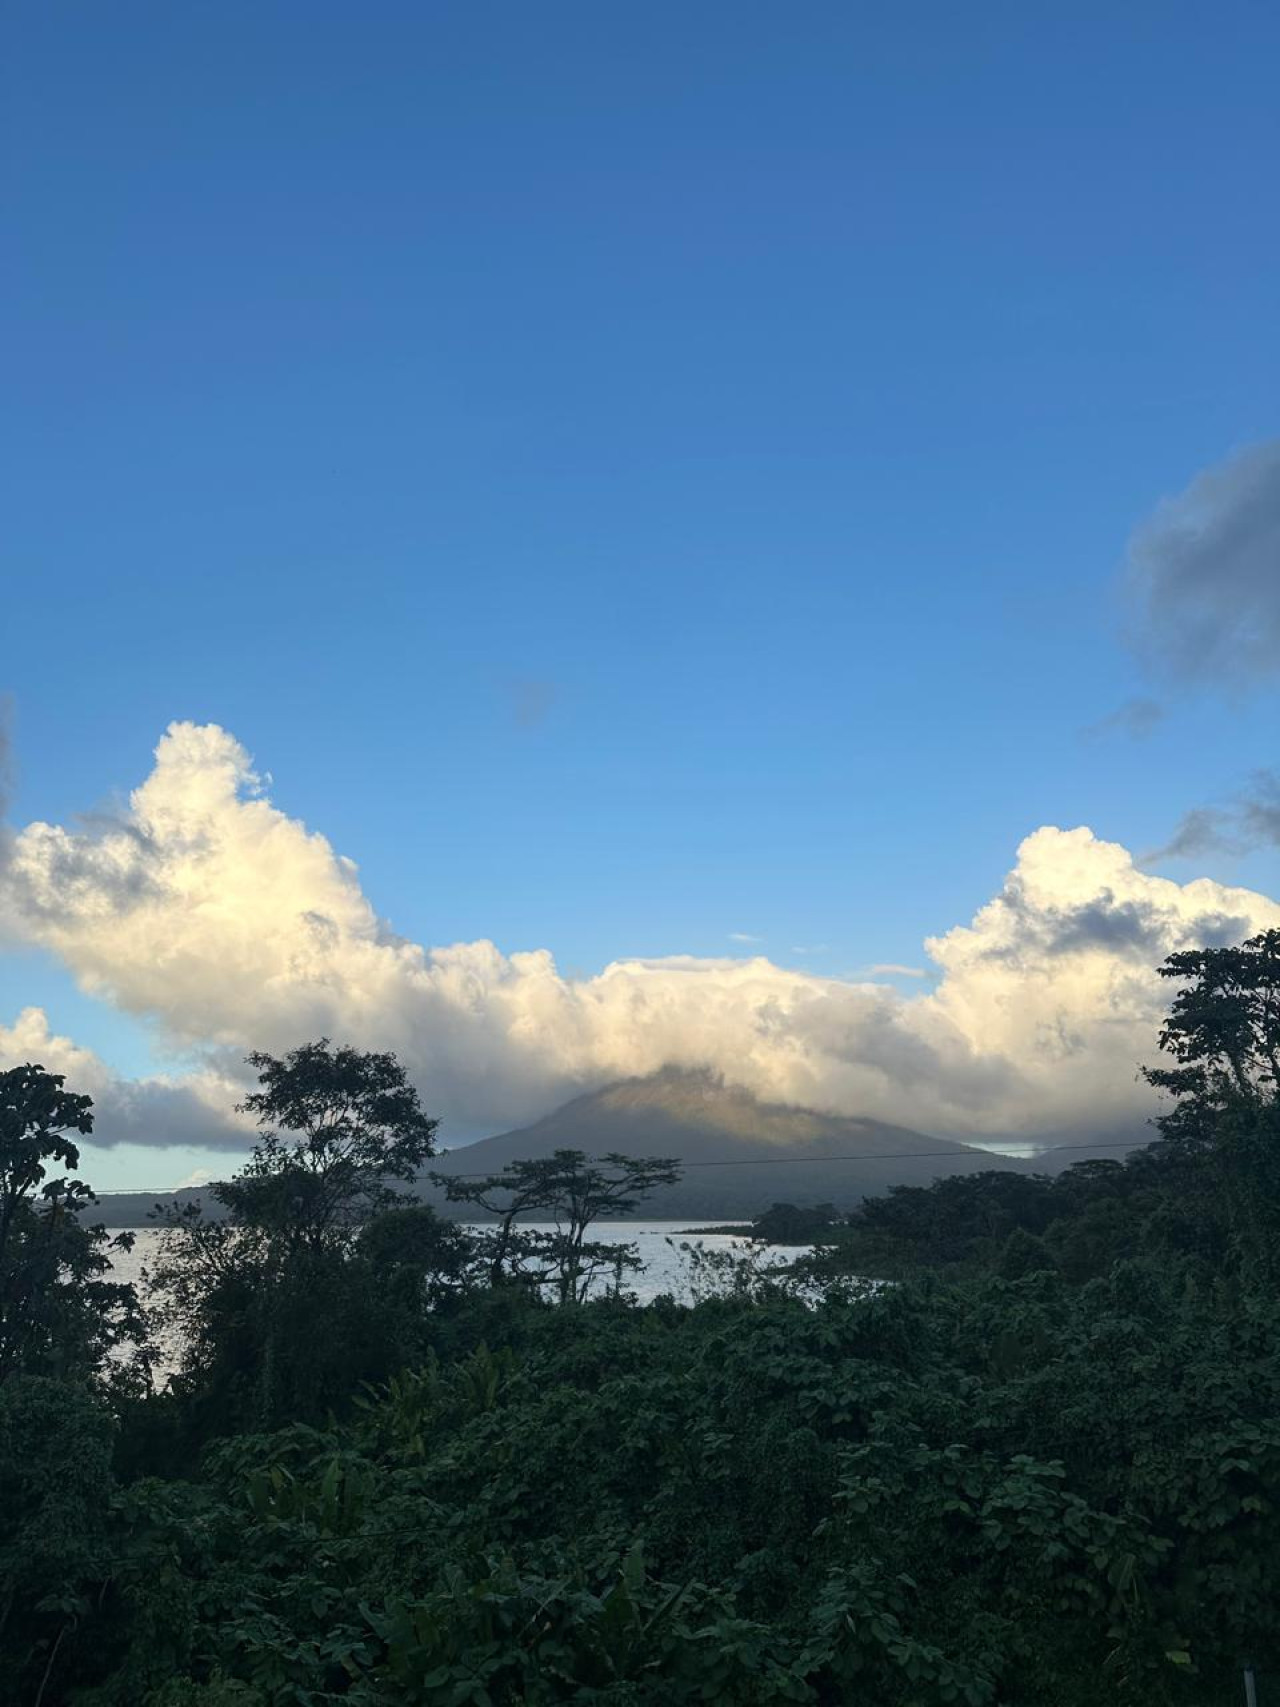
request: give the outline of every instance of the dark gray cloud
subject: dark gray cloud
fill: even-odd
[[[1256,772],[1250,792],[1242,797],[1240,805],[1240,818],[1243,835],[1252,847],[1271,846],[1280,848],[1280,776],[1273,770]]]
[[[1162,911],[1152,903],[1144,901],[1117,901],[1108,890],[1095,900],[1072,908],[1056,909],[1045,914],[1045,952],[1057,955],[1098,948],[1114,953],[1140,950],[1149,958],[1162,944],[1167,931],[1167,921]]]
[[[1248,937],[1252,928],[1248,918],[1224,913],[1202,914],[1196,921],[1195,946],[1206,948],[1220,948],[1238,944]]]
[[[1256,772],[1248,785],[1226,804],[1194,807],[1183,816],[1168,842],[1144,857],[1141,863],[1151,865],[1175,858],[1198,858],[1214,852],[1240,856],[1262,847],[1280,847],[1280,775],[1271,769]]]
[[[1094,948],[1150,960],[1162,958],[1170,924],[1167,913],[1153,901],[1142,899],[1119,900],[1110,889],[1102,889],[1096,897],[1076,905],[1057,907],[1029,899],[1021,878],[1016,874],[1007,881],[1000,895],[1000,904],[1017,919],[1016,940],[989,948],[987,958],[1018,966]]]
[[[1243,451],[1199,474],[1179,496],[1164,501],[1131,541],[1126,585],[1133,609],[1131,638],[1137,652],[1163,673],[1182,680],[1211,682],[1235,688],[1280,678],[1280,442],[1279,438]]]
[[[1250,920],[1223,912],[1197,914],[1191,922],[1180,919],[1156,898],[1118,898],[1110,888],[1103,888],[1095,897],[1072,906],[1046,906],[1043,901],[1029,902],[1022,881],[1015,876],[1006,883],[999,901],[1017,920],[1016,942],[987,949],[985,958],[1019,968],[1094,949],[1134,964],[1155,966],[1176,946],[1223,946],[1240,941],[1249,934]]]
[[[93,1144],[106,1148],[125,1143],[164,1148],[171,1146],[244,1150],[253,1143],[253,1135],[181,1085],[160,1082],[115,1080],[95,1094]]]
[[[1174,858],[1195,858],[1209,853],[1224,852],[1238,853],[1244,851],[1230,834],[1231,815],[1220,807],[1195,807],[1184,814],[1169,841],[1160,848],[1145,856],[1143,862],[1148,865]]]
[[[1085,728],[1082,732],[1087,739],[1099,739],[1111,736],[1124,736],[1134,739],[1142,739],[1149,735],[1166,715],[1164,707],[1155,700],[1148,698],[1135,698],[1127,701],[1110,714]]]

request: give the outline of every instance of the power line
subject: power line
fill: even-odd
[[[725,1167],[771,1165],[788,1165],[792,1163],[922,1159],[927,1158],[955,1158],[957,1154],[990,1155],[993,1160],[1037,1160],[1039,1156],[1017,1157],[1003,1156],[998,1152],[982,1152],[975,1147],[969,1151],[957,1145],[950,1150],[908,1151],[838,1155],[816,1155],[729,1159],[722,1161],[699,1161],[680,1164],[682,1168]],[[1041,1155],[1053,1154],[1060,1150],[1083,1150],[1142,1147],[1149,1141],[1134,1140],[1120,1143],[1067,1145],[1057,1146]],[[458,1174],[450,1177],[465,1178],[489,1177],[481,1174]]]
[[[1019,1157],[958,1146],[945,1150],[931,1150],[767,1157],[684,1162],[678,1164],[683,1171],[701,1168],[724,1168],[830,1162],[893,1161],[913,1159],[955,1159],[957,1155],[981,1157],[989,1155],[993,1161],[1009,1160],[1036,1161],[1067,1151],[1123,1150],[1148,1147],[1152,1141],[1145,1139],[1058,1145],[1029,1156]],[[169,1188],[153,1191],[148,1188],[136,1188],[95,1191],[95,1197],[144,1196],[173,1197],[180,1190],[207,1190],[218,1182],[209,1181],[204,1186]],[[449,1174],[454,1179],[492,1178],[493,1170]]]

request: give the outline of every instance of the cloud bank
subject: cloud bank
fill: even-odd
[[[0,1070],[24,1062],[37,1062],[52,1072],[65,1074],[70,1089],[89,1094],[94,1100],[95,1129],[91,1142],[111,1145],[123,1143],[243,1149],[252,1141],[250,1127],[233,1111],[245,1088],[234,1072],[223,1071],[212,1061],[178,1079],[167,1077],[132,1080],[122,1079],[91,1051],[52,1031],[45,1014],[38,1006],[21,1009],[11,1026],[0,1023]]]
[[[427,948],[395,935],[364,896],[355,864],[271,803],[244,750],[223,728],[174,723],[160,742],[154,768],[118,819],[77,829],[35,822],[11,837],[0,902],[19,939],[53,951],[89,993],[155,1025],[172,1047],[202,1052],[203,1071],[185,1078],[124,1085],[67,1039],[50,1040],[37,1009],[0,1034],[0,1064],[42,1054],[101,1099],[101,1141],[242,1142],[229,1110],[239,1093],[237,1060],[249,1046],[279,1051],[319,1035],[396,1051],[453,1139],[525,1122],[584,1089],[670,1065],[709,1067],[762,1096],[954,1134],[1096,1133],[1151,1112],[1136,1067],[1152,1057],[1166,994],[1153,968],[1175,948],[1236,939],[1280,922],[1280,906],[1262,895],[1201,879],[1181,886],[1141,868],[1125,850],[1082,829],[1041,828],[1024,841],[1002,890],[970,922],[926,942],[940,975],[935,989],[912,993],[779,967],[764,957],[617,961],[592,978],[566,978],[546,949],[504,954],[488,940]]]

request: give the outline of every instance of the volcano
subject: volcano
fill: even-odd
[[[776,1201],[807,1205],[828,1202],[842,1210],[898,1184],[923,1185],[945,1175],[997,1169],[1018,1171],[1027,1164],[875,1119],[836,1116],[763,1100],[708,1073],[667,1068],[652,1076],[622,1081],[576,1098],[531,1125],[449,1151],[430,1165],[440,1173],[497,1173],[510,1161],[542,1158],[559,1149],[579,1150],[594,1158],[613,1151],[630,1156],[676,1158],[686,1170],[679,1184],[652,1192],[638,1212],[643,1219],[740,1219],[754,1216]]]

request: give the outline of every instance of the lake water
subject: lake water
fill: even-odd
[[[688,1252],[681,1249],[682,1244],[699,1246],[706,1252],[746,1253],[750,1247],[746,1241],[726,1233],[711,1231],[688,1234],[684,1223],[669,1221],[598,1222],[591,1228],[591,1237],[607,1243],[629,1243],[635,1245],[643,1267],[624,1281],[624,1287],[644,1303],[667,1292],[683,1302],[691,1302],[696,1288]],[[160,1234],[156,1228],[136,1229],[133,1251],[115,1253],[113,1272],[121,1279],[141,1283],[142,1269],[152,1261]],[[768,1246],[763,1260],[769,1264],[789,1262],[811,1247]],[[602,1275],[597,1283],[602,1291],[612,1285],[612,1275]],[[529,1228],[554,1232],[552,1226],[530,1223]]]

